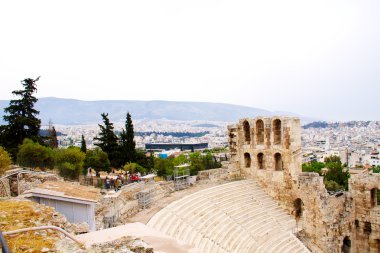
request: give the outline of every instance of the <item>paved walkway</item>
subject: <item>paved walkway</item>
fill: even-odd
[[[198,250],[189,245],[177,240],[143,224],[138,222],[107,229],[101,230],[84,234],[78,235],[77,238],[82,241],[88,246],[95,244],[99,244],[113,241],[125,236],[130,236],[139,238],[146,242],[149,246],[153,248],[155,253],[195,253],[199,252]]]

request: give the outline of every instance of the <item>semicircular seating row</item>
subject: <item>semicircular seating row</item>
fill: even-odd
[[[202,253],[302,253],[310,252],[292,232],[297,228],[295,219],[278,206],[275,201],[260,188],[254,180],[242,180],[217,186],[194,193],[172,203],[161,210],[151,218],[147,225],[175,238],[194,246]]]

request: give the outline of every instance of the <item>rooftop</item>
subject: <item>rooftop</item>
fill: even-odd
[[[25,194],[40,194],[52,196],[68,198],[93,202],[99,201],[100,197],[100,189],[95,188],[72,183],[68,182],[56,181],[55,182],[51,181],[47,181],[42,184],[32,189],[25,192]]]

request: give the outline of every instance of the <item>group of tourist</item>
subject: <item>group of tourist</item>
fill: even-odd
[[[107,190],[112,189],[113,189],[117,192],[119,189],[120,191],[121,186],[125,184],[125,176],[123,175],[118,175],[116,179],[112,178],[114,177],[109,178],[108,175],[105,180],[105,186]]]
[[[127,173],[125,175],[123,174],[118,175],[116,178],[109,176],[111,177],[106,176],[105,181],[105,187],[107,190],[112,189],[113,189],[117,192],[122,186],[126,184],[135,182],[139,181],[141,176],[140,173],[135,174],[131,174]]]

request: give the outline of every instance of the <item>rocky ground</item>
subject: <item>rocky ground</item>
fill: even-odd
[[[124,237],[117,240],[110,242],[101,244],[97,244],[85,249],[81,248],[76,244],[72,241],[66,238],[60,241],[56,244],[58,252],[67,253],[67,252],[74,253],[106,253],[110,252],[115,253],[115,252],[126,253],[154,253],[153,249],[149,247],[146,243],[141,240],[137,238],[129,237]]]
[[[67,238],[62,234],[51,230],[42,230],[40,231],[33,231],[12,235],[5,236],[6,240],[11,252],[26,252],[30,253],[45,252],[69,252],[86,253],[121,252],[150,253],[154,252],[143,241],[136,238],[126,237],[104,244],[93,245],[90,249],[82,249],[75,243],[71,240]],[[72,224],[62,215],[54,210],[53,208],[42,205],[20,198],[14,198],[0,201],[0,228],[3,232],[30,227],[46,226],[50,225],[60,227],[72,234],[79,234],[88,232],[88,226],[86,223]]]
[[[67,222],[66,218],[57,212],[52,208],[29,201],[21,199],[13,199],[11,200],[6,200],[0,201],[0,228],[3,232],[30,227],[44,226],[51,225],[60,227],[70,231],[71,224]],[[62,235],[56,232],[48,230],[43,230],[39,231],[33,231],[12,235],[4,236],[11,251],[12,252],[56,252],[55,243],[63,237]]]

